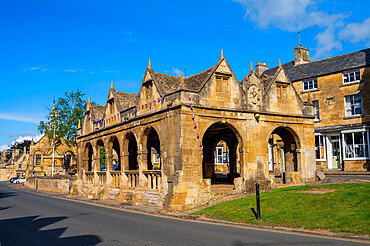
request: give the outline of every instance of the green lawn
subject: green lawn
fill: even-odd
[[[336,232],[363,234],[370,235],[370,183],[353,183],[349,184],[340,184],[290,187],[286,188],[281,188],[260,194],[261,200],[261,221],[257,222],[251,208],[256,209],[256,200],[255,195],[241,199],[221,203],[204,209],[192,214],[195,215],[204,215],[210,218],[237,222],[250,223],[262,225],[277,225],[298,228],[303,228],[316,229],[321,228]],[[335,189],[334,191],[323,194],[301,193],[296,191],[308,190],[313,189]]]

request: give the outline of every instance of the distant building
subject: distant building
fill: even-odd
[[[30,155],[29,160],[29,164],[27,170],[27,176],[50,176],[52,173],[53,147],[45,134],[37,143],[34,143],[33,138],[32,140],[29,153]],[[77,171],[77,164],[76,147],[69,147],[64,143],[60,145],[55,147],[54,154],[54,174],[58,174],[63,175],[71,171]]]
[[[365,171],[370,171],[370,146],[369,142],[370,112],[370,49],[361,50],[356,52],[321,60],[310,62],[308,49],[298,46],[295,50],[295,60],[291,62],[284,64],[283,67],[294,86],[297,92],[305,103],[313,104],[315,119],[315,145],[317,169],[324,170]],[[278,67],[268,70],[266,66],[263,76],[271,76],[277,71]]]
[[[25,172],[27,168],[29,159],[27,154],[26,147],[24,147],[23,151],[19,149],[12,149],[11,155],[10,158],[7,158],[7,152],[5,151],[1,152],[0,157],[0,181],[8,181],[10,178],[15,177],[23,177],[25,176]]]

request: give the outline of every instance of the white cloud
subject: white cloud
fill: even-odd
[[[181,70],[176,68],[172,68],[172,74],[176,75],[177,76],[181,76],[182,73],[183,75],[183,71],[181,71]]]
[[[39,67],[32,67],[30,70],[32,71],[39,70],[41,68]]]
[[[345,28],[339,33],[339,37],[345,40],[349,41],[354,44],[364,42],[366,46],[370,46],[370,16],[369,18],[365,20],[361,23],[357,22],[358,23],[351,23],[347,24]]]
[[[77,71],[75,70],[71,69],[73,70],[63,70],[66,72],[73,72],[73,73]]]
[[[0,147],[0,151],[3,151],[9,149],[9,146],[7,145],[1,145]]]
[[[122,40],[126,42],[134,42],[135,40],[134,36],[132,31],[121,31],[123,32],[118,32],[117,34],[120,38]]]
[[[337,39],[335,34],[335,30],[331,28],[327,28],[316,36],[317,42],[317,46],[321,48],[316,49],[316,53],[313,58],[319,58],[331,53],[330,52],[335,49],[339,51],[342,47],[342,45],[340,41],[340,40]]]
[[[37,124],[39,123],[40,119],[32,118],[33,117],[28,117],[24,115],[13,114],[9,113],[1,113],[0,111],[0,119],[5,120],[10,120],[14,121],[27,122]]]
[[[26,136],[18,136],[18,138],[10,143],[9,145],[1,145],[0,147],[0,151],[6,150],[9,149],[10,144],[11,145],[14,145],[16,143],[22,143],[26,140],[32,141],[31,140],[33,139],[35,143],[39,141],[44,135],[42,134],[37,134],[39,135],[35,135],[31,136],[32,135]],[[22,134],[21,132],[20,135]]]
[[[336,49],[341,49],[343,40],[349,41],[353,43],[359,43],[363,42],[368,46],[370,42],[370,18],[360,23],[346,23],[348,15],[346,13],[332,14],[319,10],[318,1],[312,0],[234,0],[241,3],[246,10],[245,17],[256,24],[259,29],[266,29],[271,27],[286,31],[293,32],[297,32],[310,27],[318,27],[322,30],[314,37],[317,41],[316,53],[314,57],[319,58],[329,54]]]

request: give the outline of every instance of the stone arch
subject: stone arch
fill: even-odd
[[[75,153],[70,149],[66,149],[63,154],[64,157],[63,162],[67,172],[70,171],[72,171],[73,167],[73,162],[76,157]]]
[[[152,126],[145,129],[142,138],[142,161],[144,165],[144,169],[149,170],[160,170],[161,168],[161,147],[160,142],[161,144],[160,138],[158,132],[155,127],[152,127]]]
[[[139,169],[138,160],[138,148],[137,139],[134,133],[130,131],[125,135],[123,147],[124,159],[124,170],[137,170]]]
[[[93,155],[94,153],[92,145],[90,142],[88,142],[85,144],[84,151],[84,156],[83,160],[84,162],[84,167],[85,171],[89,171],[89,172],[93,171]]]
[[[112,135],[114,136],[111,136],[108,142],[108,148],[107,148],[109,159],[109,170],[112,171],[118,171],[122,170],[121,159],[121,148],[120,143],[117,136],[116,135]]]
[[[290,183],[290,177],[292,172],[299,172],[301,168],[300,157],[300,143],[299,138],[295,131],[290,127],[284,125],[275,128],[268,137],[267,141],[268,157],[268,164],[269,172],[273,173],[277,179],[281,178],[281,182],[286,183]]]
[[[242,140],[241,136],[235,128],[235,127],[228,123],[216,122],[210,125],[206,129],[203,134],[202,140],[203,154],[202,169],[203,179],[211,179],[212,183],[233,183],[234,178],[240,177],[241,168],[237,166],[238,164],[238,160],[241,157],[238,152],[238,149],[243,147],[242,144]],[[215,155],[216,145],[222,140],[228,147],[228,158],[229,166],[226,173],[220,175],[215,172]],[[240,163],[242,162],[240,159]]]
[[[33,150],[31,154],[33,156],[37,151],[41,152],[42,156],[44,154],[41,148],[37,148]]]
[[[101,139],[97,139],[95,145],[95,158],[96,158],[95,162],[97,166],[97,170],[102,171],[106,171],[106,151],[107,153],[106,147],[103,140]]]

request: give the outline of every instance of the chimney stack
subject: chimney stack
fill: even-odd
[[[308,63],[310,62],[309,54],[309,50],[301,46],[298,46],[294,49],[295,53],[294,65],[298,65]]]
[[[255,65],[256,69],[256,73],[260,78],[261,76],[262,75],[264,71],[268,70],[268,65],[265,64],[267,63],[264,63],[258,62],[256,66]]]

